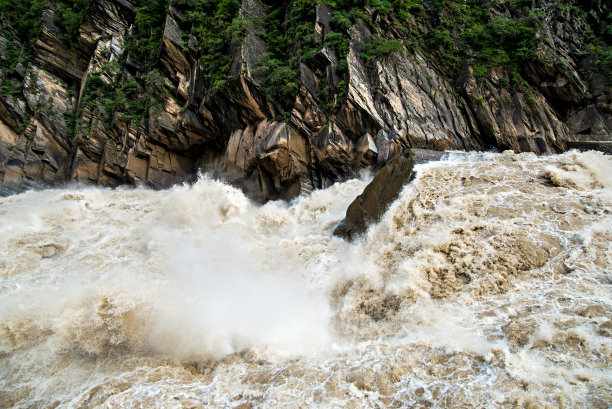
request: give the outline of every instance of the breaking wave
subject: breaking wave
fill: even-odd
[[[217,407],[221,408],[364,407],[610,407],[612,400],[612,159],[599,153],[569,153],[541,158],[530,154],[450,154],[445,160],[416,166],[417,176],[379,222],[352,245],[330,234],[350,203],[365,187],[367,180],[352,180],[286,203],[253,204],[238,190],[205,176],[192,186],[177,186],[169,190],[77,188],[31,192],[0,199],[0,367],[0,407]]]

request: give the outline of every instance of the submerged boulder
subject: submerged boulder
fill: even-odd
[[[346,217],[334,230],[333,234],[351,241],[359,235],[364,233],[371,224],[377,222],[392,202],[396,200],[403,186],[414,179],[415,175],[413,170],[414,162],[412,150],[408,150],[402,155],[396,157],[380,170],[364,190],[347,208]]]

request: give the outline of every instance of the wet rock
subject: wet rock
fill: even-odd
[[[262,196],[257,198],[264,201],[278,198],[291,199],[300,193],[299,175],[306,170],[302,164],[305,160],[305,147],[301,137],[291,130],[287,123],[263,120],[255,126],[250,126],[242,130],[235,131],[230,137],[225,154],[229,164],[248,174],[253,174]]]
[[[574,134],[579,135],[588,135],[587,137],[591,139],[602,137],[609,140],[607,133],[608,133],[607,125],[605,119],[596,107],[592,106],[577,112],[568,118],[568,125]]]
[[[397,199],[404,185],[414,179],[415,175],[413,171],[414,161],[412,151],[408,151],[402,155],[395,158],[388,164],[379,171],[370,184],[367,185],[362,194],[357,197],[348,207],[344,221],[339,224],[334,231],[334,235],[351,240],[364,233],[371,224],[377,222],[387,209],[390,204]]]
[[[612,154],[612,141],[576,141],[574,142],[568,142],[566,146],[570,149],[577,149],[582,151],[595,150],[603,152],[608,154]]]
[[[51,243],[53,244],[48,244],[41,247],[38,251],[40,254],[42,258],[50,258],[55,256],[59,254],[65,250],[65,248],[63,245],[55,243]]]

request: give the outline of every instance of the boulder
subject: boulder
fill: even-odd
[[[371,224],[376,223],[385,212],[391,203],[397,199],[404,185],[414,179],[415,175],[413,170],[414,160],[412,151],[408,150],[401,155],[396,157],[381,169],[360,195],[350,204],[347,210],[345,219],[334,230],[333,234],[351,241],[366,231]]]

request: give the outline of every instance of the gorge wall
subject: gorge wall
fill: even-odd
[[[582,138],[609,140],[612,132],[612,11],[608,2],[510,0],[457,2],[416,0],[332,2],[297,0],[288,2],[183,0],[149,2],[121,0],[81,0],[50,3],[25,1],[18,6],[2,2],[2,27],[0,39],[0,192],[3,196],[30,188],[74,182],[110,186],[128,184],[161,187],[194,179],[200,169],[229,181],[257,200],[288,199],[353,175],[365,166],[381,166],[407,148],[478,150],[492,149],[554,153],[567,150],[567,143]]]

